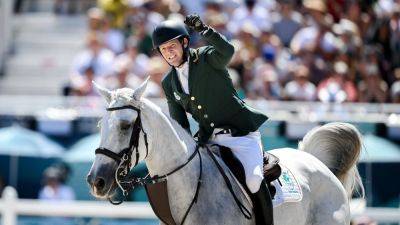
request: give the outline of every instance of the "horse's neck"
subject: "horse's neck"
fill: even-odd
[[[178,167],[180,165],[184,164],[193,152],[195,147],[195,143],[191,136],[182,128],[179,125],[174,127],[173,122],[169,120],[167,116],[162,113],[160,109],[150,102],[146,102],[146,108],[144,112],[144,121],[149,128],[149,140],[151,143],[149,151],[149,155],[146,159],[146,164],[148,168],[150,175],[162,175],[167,173]]]

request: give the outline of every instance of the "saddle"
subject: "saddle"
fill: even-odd
[[[239,182],[247,192],[250,196],[251,193],[247,187],[246,182],[244,169],[241,163],[238,159],[232,152],[230,148],[223,146],[217,145],[213,145],[213,151],[217,153],[228,167],[234,175]],[[279,164],[279,158],[272,154],[264,151],[263,162],[264,162],[263,169],[264,175],[264,179],[267,184],[272,198],[273,198],[276,192],[275,187],[270,183],[280,177],[281,173],[281,167]]]

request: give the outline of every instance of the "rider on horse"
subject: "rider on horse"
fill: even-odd
[[[273,225],[272,200],[263,176],[263,151],[260,133],[257,129],[269,118],[261,113],[249,107],[244,101],[240,99],[234,88],[226,67],[235,52],[233,45],[223,36],[212,28],[204,24],[198,15],[190,15],[185,18],[185,24],[200,34],[210,45],[194,49],[189,48],[190,36],[183,23],[176,21],[168,20],[161,23],[156,27],[152,35],[154,47],[159,51],[171,68],[162,81],[162,86],[166,96],[171,117],[177,121],[181,126],[190,132],[190,128],[186,112],[190,113],[200,126],[197,136],[199,143],[213,143],[230,148],[235,156],[239,159],[244,167],[247,187],[252,194],[251,196],[254,206],[257,224]]]

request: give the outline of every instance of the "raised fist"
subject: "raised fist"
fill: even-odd
[[[201,32],[207,29],[207,27],[202,21],[200,18],[200,16],[196,14],[194,14],[186,16],[184,23],[190,28],[196,31],[197,32]]]

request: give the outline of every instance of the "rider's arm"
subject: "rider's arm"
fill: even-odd
[[[162,84],[163,89],[167,100],[169,112],[170,116],[175,120],[185,129],[191,134],[189,122],[185,111],[183,107],[176,102],[175,101],[171,92],[171,86],[167,85],[166,81],[163,81]]]
[[[206,52],[206,60],[215,68],[220,69],[224,69],[230,61],[235,51],[234,46],[222,35],[213,29],[214,28],[209,27],[209,28],[201,33],[203,39],[207,41],[211,46],[207,47]]]

